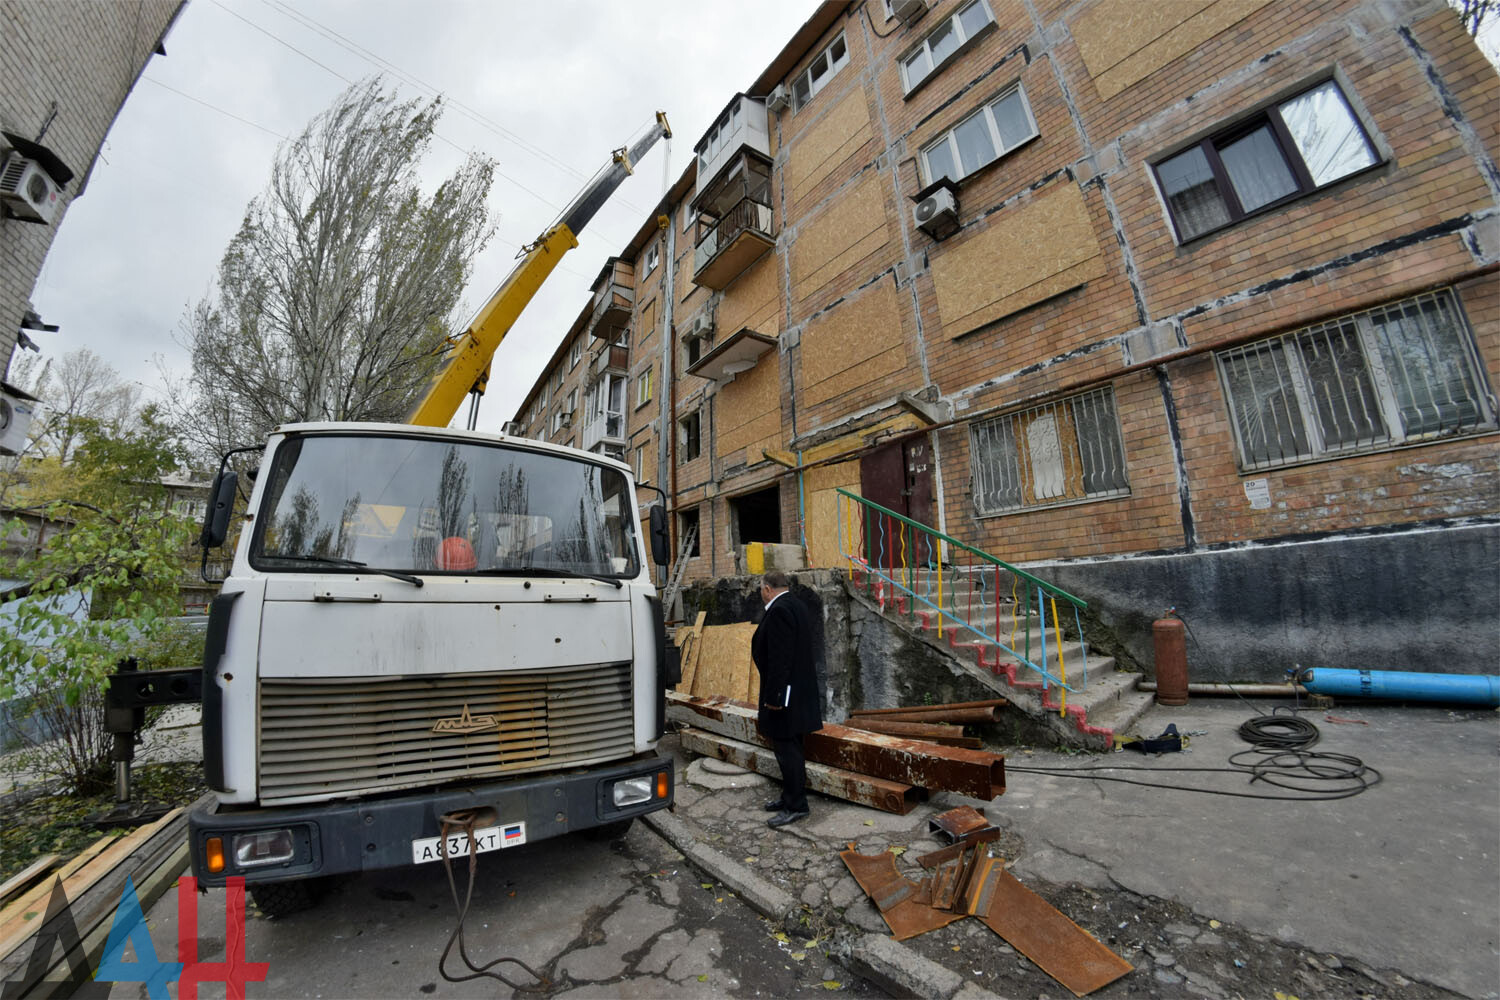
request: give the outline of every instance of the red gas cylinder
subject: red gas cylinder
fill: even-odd
[[[1188,703],[1188,674],[1187,670],[1184,623],[1169,610],[1167,616],[1153,622],[1153,632],[1156,682],[1157,686],[1155,699],[1158,704],[1169,706],[1180,706]]]

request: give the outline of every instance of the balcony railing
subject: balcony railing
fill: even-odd
[[[703,234],[695,248],[695,271],[694,280],[697,284],[716,289],[722,289],[775,243],[772,228],[773,213],[770,206],[745,197],[731,207],[715,225]]]

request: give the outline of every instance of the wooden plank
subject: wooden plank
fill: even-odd
[[[62,862],[62,857],[54,853],[39,858],[0,885],[0,904],[14,896],[19,896],[34,886],[36,882]]]
[[[178,807],[150,825],[138,828],[94,856],[82,867],[63,879],[64,890],[70,902],[78,900],[97,882],[108,874],[140,845],[145,843],[157,832],[183,814],[184,810]],[[39,920],[45,913],[45,903],[42,909],[20,914],[7,923],[0,923],[0,956],[6,956],[39,927]],[[45,888],[50,895],[51,882]]]
[[[684,693],[691,693],[700,662],[701,640],[707,613],[700,611],[692,628],[686,632],[682,669],[682,680],[677,689]]]
[[[48,879],[31,889],[0,911],[0,937],[4,936],[3,929],[22,914],[39,906],[44,912],[54,879],[59,878],[65,879],[91,860],[117,838],[117,834],[111,834],[101,838],[86,848],[55,873],[53,879]]]
[[[708,627],[703,630],[693,694],[697,697],[721,696],[754,702],[747,695],[758,692],[758,683],[752,684],[748,678],[755,673],[750,654],[750,639],[757,626],[753,623],[736,623],[728,625]]]

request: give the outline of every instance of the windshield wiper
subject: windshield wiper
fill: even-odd
[[[478,575],[501,576],[537,576],[553,578],[587,578],[611,585],[616,589],[621,589],[623,585],[619,579],[603,575],[580,571],[530,566],[481,570]]]
[[[316,555],[275,555],[264,557],[270,559],[363,569],[409,583],[418,588],[424,587],[424,581],[418,576],[389,569],[371,568],[364,562],[340,557]]]

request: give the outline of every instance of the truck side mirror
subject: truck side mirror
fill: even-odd
[[[649,520],[651,552],[653,560],[658,566],[665,566],[669,564],[670,556],[666,511],[662,505],[658,504],[652,506],[649,510]]]
[[[229,523],[237,493],[238,475],[233,470],[221,469],[211,489],[212,501],[210,508],[206,511],[199,543],[205,550],[222,546],[227,538]]]

